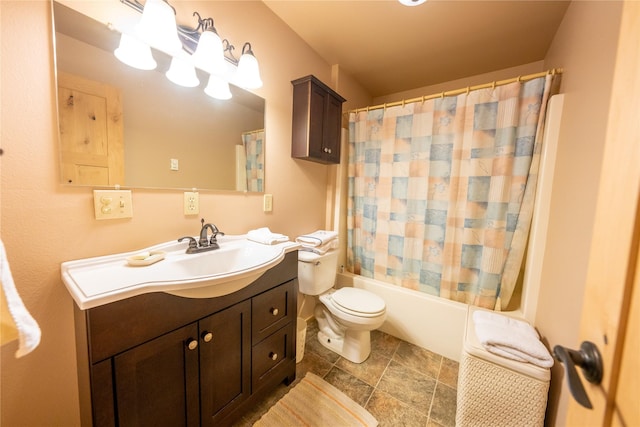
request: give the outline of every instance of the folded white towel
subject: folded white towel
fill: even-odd
[[[285,242],[289,241],[289,237],[285,235],[271,232],[268,227],[262,227],[262,228],[251,230],[247,233],[247,238],[252,241],[268,245],[276,244]]]
[[[538,335],[534,328],[526,322],[494,313],[479,311],[474,311],[473,317],[476,335],[484,348],[493,353],[509,359],[521,362],[527,362],[543,368],[549,368],[554,365],[554,360],[545,346],[539,339]]]
[[[296,238],[296,242],[307,246],[314,247],[318,247],[324,245],[338,237],[338,232],[334,231],[318,230],[310,234],[302,235]]]
[[[28,311],[25,306],[17,291],[10,269],[4,246],[0,239],[0,275],[2,291],[6,298],[8,309],[18,331],[18,349],[14,357],[19,358],[26,355],[35,349],[39,345],[41,337],[41,331],[37,323]]]
[[[338,248],[339,244],[338,240],[334,239],[320,246],[314,246],[305,244],[301,244],[300,250],[312,252],[321,255],[323,255],[330,250]]]

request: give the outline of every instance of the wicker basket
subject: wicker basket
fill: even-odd
[[[499,427],[543,426],[545,416],[550,376],[549,369],[539,368],[527,363],[521,363],[499,357],[488,352],[481,347],[475,336],[472,320],[468,319],[464,349],[461,357],[459,370],[457,396],[456,426],[461,427],[482,426]]]

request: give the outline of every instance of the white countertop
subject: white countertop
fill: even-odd
[[[225,236],[217,238],[220,249],[194,254],[185,254],[188,244],[186,240],[180,243],[176,240],[130,252],[65,262],[61,263],[61,275],[66,287],[80,309],[88,309],[127,298],[151,292],[164,292],[182,296],[209,297],[224,295],[235,291],[249,284],[258,278],[267,270],[280,263],[287,253],[298,249],[300,245],[292,241],[271,245],[265,245],[247,240],[245,235]],[[145,252],[161,252],[160,260],[148,265],[131,265],[128,258]]]

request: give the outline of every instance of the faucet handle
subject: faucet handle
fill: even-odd
[[[211,235],[210,240],[210,244],[214,244],[217,243],[217,236],[224,236],[225,234],[226,233],[219,231],[216,227],[216,231]]]
[[[182,242],[183,240],[188,239],[189,240],[189,244],[188,248],[191,249],[197,248],[198,244],[194,237],[189,236],[185,236],[178,239],[178,242]]]

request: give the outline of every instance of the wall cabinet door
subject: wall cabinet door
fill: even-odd
[[[116,407],[119,426],[199,426],[198,341],[198,326],[194,323],[159,337],[114,357]]]
[[[206,318],[199,322],[200,341],[200,377],[202,426],[211,425],[224,418],[249,396],[251,392],[250,374],[251,364],[251,302],[247,300]]]

